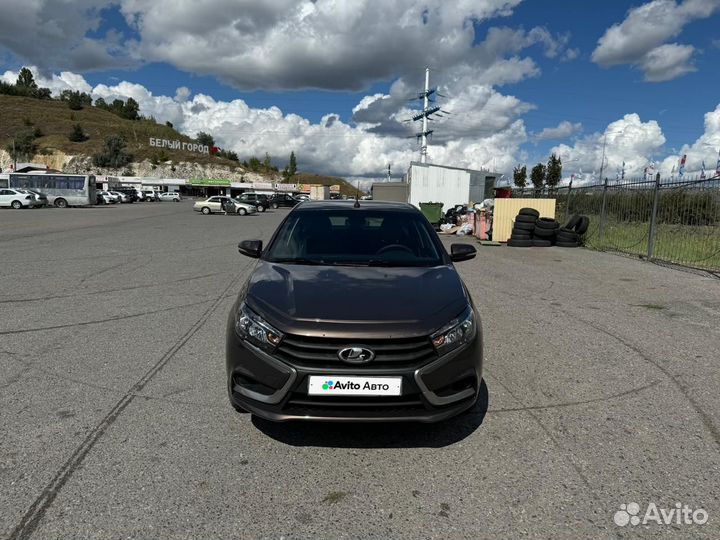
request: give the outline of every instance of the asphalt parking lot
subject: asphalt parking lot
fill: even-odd
[[[282,538],[553,538],[718,538],[720,528],[720,281],[609,254],[576,249],[480,247],[476,260],[457,264],[484,318],[487,403],[467,415],[441,425],[378,425],[272,424],[236,413],[227,402],[224,367],[224,334],[228,310],[253,263],[235,250],[239,239],[268,239],[287,209],[247,217],[197,214],[188,201],[80,209],[0,210],[0,471],[0,536],[4,538]],[[615,525],[613,515],[630,502],[673,510],[677,502],[708,513],[706,524]]]

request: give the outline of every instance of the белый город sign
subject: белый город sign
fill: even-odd
[[[176,150],[183,150],[205,154],[209,154],[210,150],[209,146],[196,143],[176,140],[172,140],[156,138],[149,138],[149,143],[151,147],[164,148]]]

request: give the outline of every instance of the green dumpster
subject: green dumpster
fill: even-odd
[[[443,215],[442,208],[443,210],[443,203],[437,202],[421,202],[419,204],[422,214],[427,218],[430,223],[434,225],[438,225]]]

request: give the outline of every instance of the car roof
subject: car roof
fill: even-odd
[[[344,209],[354,204],[356,199],[347,199],[345,200],[310,200],[299,203],[296,207],[297,210],[309,211],[316,211]],[[408,203],[385,201],[379,201],[365,200],[358,203],[360,209],[371,210],[393,211],[412,212],[420,212],[414,206]]]

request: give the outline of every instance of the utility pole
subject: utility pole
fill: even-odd
[[[425,74],[425,83],[423,97],[423,108],[422,127],[421,155],[421,163],[426,163],[427,159],[427,146],[428,124],[428,116],[427,114],[429,102],[429,94],[430,89],[429,84],[429,76],[430,72],[429,67],[426,67]]]
[[[389,162],[387,169],[387,181],[390,182],[391,180],[391,165]]]
[[[428,122],[432,114],[436,114],[439,118],[444,116],[439,113],[451,114],[447,111],[441,111],[439,106],[429,107],[432,101],[431,97],[434,93],[439,96],[444,97],[433,89],[430,88],[430,67],[425,69],[425,80],[424,91],[418,94],[418,97],[413,99],[422,99],[423,105],[423,110],[412,118],[413,121],[422,120],[422,131],[415,135],[421,143],[420,156],[421,154],[421,163],[427,163],[427,158],[428,136],[432,134],[434,130],[428,129]]]
[[[604,167],[605,157],[606,142],[607,132],[605,132],[603,140],[602,157],[600,171],[600,182],[603,182],[603,171]]]

